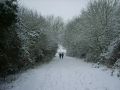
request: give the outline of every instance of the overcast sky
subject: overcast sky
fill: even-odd
[[[21,4],[31,9],[37,10],[38,13],[42,13],[41,14],[46,16],[47,15],[61,16],[65,21],[68,20],[69,20],[73,17],[79,15],[81,10],[86,7],[87,7],[87,4],[89,0],[21,0]]]

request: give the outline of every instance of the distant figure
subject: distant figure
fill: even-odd
[[[58,47],[57,54],[60,59],[63,59],[66,53],[66,49],[61,45],[58,45]]]
[[[64,55],[64,53],[62,52],[59,53],[59,58],[62,59],[63,59]]]
[[[64,55],[63,51],[61,54],[61,58],[63,59]]]
[[[62,55],[63,54],[59,53],[59,57],[61,60]]]

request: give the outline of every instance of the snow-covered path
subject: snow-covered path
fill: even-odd
[[[120,90],[120,81],[117,77],[113,77],[108,74],[108,71],[103,71],[102,69],[104,68],[97,69],[99,68],[94,68],[93,69],[92,64],[84,62],[81,60],[69,57],[66,57],[62,60],[61,60],[57,57],[55,57],[51,63],[43,65],[35,69],[30,70],[25,73],[22,74],[17,80],[10,84],[14,87],[8,90]]]

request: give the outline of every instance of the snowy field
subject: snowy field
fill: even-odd
[[[107,71],[106,69],[102,67],[98,68],[94,68],[92,65],[92,64],[84,62],[82,60],[74,58],[68,57],[63,58],[65,59],[60,59],[57,57],[55,57],[52,62],[51,62],[48,64],[46,64],[31,70],[29,70],[21,75],[20,76],[17,80],[10,84],[11,88],[7,89],[10,90],[120,90],[120,79],[115,76],[110,76],[110,72],[109,68]]]

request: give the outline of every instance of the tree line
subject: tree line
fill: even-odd
[[[68,52],[68,55],[71,56],[82,58],[85,58],[85,61],[90,62],[100,63],[108,66],[109,67],[115,67],[115,65],[120,67],[120,63],[119,65],[116,65],[116,62],[120,62],[120,1],[118,0],[94,0],[89,2],[87,8],[83,9],[80,15],[74,18],[69,22],[67,24],[65,28],[64,38],[64,42],[63,43],[66,48]]]
[[[57,45],[60,38],[57,38],[64,25],[63,21],[60,17],[56,17],[52,16],[45,17],[41,15],[36,12],[24,7],[19,5],[17,0],[3,0],[1,1],[0,2],[0,76],[2,77],[22,71],[32,67],[38,64],[49,62],[54,56],[58,47],[58,45]]]
[[[83,9],[80,15],[74,18],[66,24],[64,22],[61,17],[47,16],[48,17],[43,16],[40,14],[25,7],[19,5],[17,0],[1,0],[0,3],[0,76],[7,76],[7,75],[22,71],[32,67],[38,64],[49,62],[54,56],[57,50],[58,46],[58,44],[63,44],[63,45],[67,50],[67,55],[80,58],[85,58],[84,60],[88,62],[93,62],[98,63],[98,62],[112,68],[119,68],[120,66],[119,64],[120,60],[120,24],[120,1],[118,0],[93,0],[89,2],[87,8]]]

